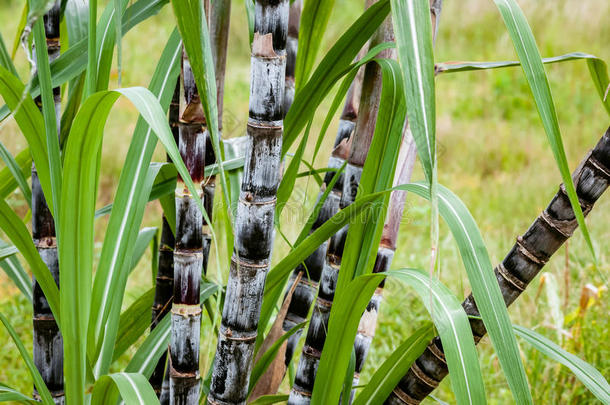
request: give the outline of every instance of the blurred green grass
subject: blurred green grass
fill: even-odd
[[[439,145],[439,180],[463,199],[479,224],[493,263],[499,262],[511,247],[516,236],[523,233],[555,193],[561,180],[520,67],[502,70],[442,75],[437,80],[437,137]],[[565,321],[563,334],[558,333],[553,313],[572,315],[580,308],[581,290],[587,285],[601,287],[602,279],[594,269],[581,234],[577,231],[571,241],[544,268],[549,275],[543,284],[538,277],[510,310],[512,322],[535,329],[596,366],[606,378],[610,375],[610,327],[608,323],[609,308],[606,290],[587,310]],[[610,50],[608,46],[610,3],[601,1],[560,0],[553,2],[519,1],[532,27],[543,57],[578,51],[591,53],[610,61]],[[472,0],[467,2],[445,1],[435,52],[437,61],[477,60],[516,60],[516,54],[492,1]],[[585,62],[571,62],[547,67],[570,165],[573,169],[595,143],[610,123],[592,84]],[[372,372],[398,344],[409,336],[428,315],[414,293],[403,285],[389,281],[382,304],[377,333],[361,381],[366,382]],[[248,35],[243,1],[233,1],[225,97],[224,136],[243,135],[248,111],[249,73]],[[123,39],[122,86],[146,86],[174,22],[170,6],[131,31]],[[594,397],[564,368],[552,363],[520,341],[524,361],[536,403],[596,403]],[[98,206],[111,202],[136,119],[136,111],[128,102],[120,100],[106,126]],[[393,267],[426,267],[429,244],[427,203],[409,195]],[[31,308],[2,273],[0,277],[0,310],[8,316],[27,346],[31,348]],[[293,241],[315,200],[318,188],[313,180],[299,179],[290,203],[282,217],[282,229]],[[441,226],[441,279],[460,299],[470,291],[456,247],[446,227]],[[512,397],[487,337],[479,346],[480,360],[490,403],[510,403]],[[599,271],[609,275],[610,198],[604,196],[587,220],[600,262]],[[0,353],[0,381],[29,393],[32,382],[17,353],[9,343]],[[360,0],[337,0],[323,47],[327,50],[363,9]],[[4,0],[0,6],[0,31],[11,48],[22,4],[20,0]],[[126,305],[150,287],[150,252],[129,280]],[[0,132],[0,139],[14,153],[26,145],[13,122],[8,121]],[[333,122],[315,166],[323,167],[330,151],[337,122]],[[143,226],[158,226],[161,215],[158,204],[149,205]],[[202,368],[208,369],[214,339],[208,327],[209,338],[205,340]],[[454,403],[449,384],[446,380],[434,394],[437,398]],[[22,78],[29,77],[22,49],[15,58]],[[16,192],[9,200],[23,215],[27,211],[20,195]],[[278,237],[274,258],[281,258],[290,248]],[[105,221],[96,222],[98,248],[103,240]],[[114,67],[111,87],[117,87],[118,70]],[[164,160],[164,152],[159,148],[154,159]],[[0,343],[10,338],[0,329]],[[330,99],[319,110],[319,118],[329,105]],[[314,135],[321,125],[322,117],[314,125]],[[413,179],[424,177],[418,167]],[[314,145],[305,154],[311,159]]]

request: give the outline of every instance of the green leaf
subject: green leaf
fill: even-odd
[[[14,76],[19,77],[19,76],[12,61],[11,57],[8,53],[2,36],[0,33],[0,65],[10,71]]]
[[[566,54],[542,59],[542,63],[547,64],[558,63],[575,60],[585,59],[589,68],[592,80],[603,104],[610,115],[610,98],[605,98],[605,92],[609,84],[609,80],[607,66],[606,62],[594,55],[580,52],[575,52]],[[462,62],[447,62],[435,64],[436,74],[480,70],[484,70],[518,66],[522,63],[518,61],[504,61],[482,62],[475,62],[466,61]]]
[[[0,198],[5,199],[8,195],[14,191],[18,184],[17,180],[13,174],[11,168],[5,166],[0,172]],[[31,164],[32,162],[29,148],[26,148],[15,157],[15,161],[21,173],[26,179],[30,177],[31,173]]]
[[[252,0],[244,0],[244,4],[248,23],[249,41],[250,47],[252,43],[253,42],[254,30],[254,26],[255,10],[254,1]]]
[[[44,127],[44,121],[40,112],[32,99],[26,96],[22,101],[22,95],[24,91],[25,87],[19,80],[3,67],[0,66],[0,93],[11,110],[16,121],[29,146],[30,152],[37,169],[43,193],[48,196],[52,194],[51,181],[51,177],[47,152],[47,144],[41,131]],[[47,203],[53,213],[53,200],[48,198]]]
[[[105,375],[98,379],[95,384],[91,396],[91,405],[104,405],[116,402],[119,394],[125,404],[130,405],[153,404],[159,404],[159,401],[152,387],[144,375],[136,373],[114,373],[116,374]]]
[[[97,32],[96,34],[97,20],[97,0],[89,0],[89,15],[88,26],[87,49],[87,66],[84,96],[84,100],[94,93],[97,87],[97,69],[98,67],[97,62],[96,40]]]
[[[434,74],[434,58],[432,48],[432,33],[428,0],[392,0],[392,15],[398,49],[398,54],[404,77],[406,99],[409,106],[408,113],[409,122],[418,150],[418,155],[422,164],[427,180],[431,184],[436,163],[435,136],[435,97]]]
[[[383,274],[371,274],[357,277],[348,284],[349,294],[336,295],[329,320],[328,332],[318,367],[311,400],[315,404],[330,404],[338,403],[341,393],[346,369],[349,362],[360,318],[375,290],[386,275]]]
[[[0,228],[6,235],[24,258],[40,286],[48,302],[54,316],[60,326],[60,307],[59,292],[52,275],[40,256],[32,240],[31,235],[25,225],[4,200],[0,200]]]
[[[127,276],[129,272],[135,242],[153,181],[164,164],[149,165],[158,140],[144,118],[139,118],[121,174],[102,248],[100,260],[93,287],[92,299],[93,311],[89,322],[88,341],[88,355],[91,361],[97,362],[96,371],[99,375],[107,373],[112,357],[113,342],[116,332],[116,325],[109,330],[103,330],[110,316],[118,320]],[[151,91],[158,95],[162,110],[159,118],[164,117],[173,93],[175,80],[178,74],[181,51],[179,35],[174,31],[165,48],[150,84]],[[97,361],[103,346],[106,351],[101,361]]]
[[[353,68],[352,61],[364,45],[385,19],[390,10],[389,0],[380,0],[367,9],[362,15],[337,41],[320,63],[308,81],[298,90],[293,103],[285,118],[284,124],[283,155],[289,149],[301,131],[313,116],[317,107],[339,79],[346,74]],[[370,55],[371,59],[376,55]]]
[[[299,42],[295,68],[295,87],[298,91],[303,84],[307,82],[318,52],[333,8],[336,0],[306,0],[301,15],[300,27],[298,37]]]
[[[375,372],[369,381],[353,403],[355,405],[373,405],[382,403],[388,398],[392,391],[406,374],[410,367],[424,350],[434,335],[432,323],[428,323],[416,331],[407,339],[393,352],[388,357],[380,367]]]
[[[392,186],[405,123],[406,109],[403,84],[399,65],[396,61],[388,59],[375,59],[382,71],[382,89],[375,131],[363,170],[356,199],[375,192],[386,190]],[[348,283],[357,275],[368,273],[372,270],[379,245],[386,215],[389,194],[385,194],[374,205],[365,220],[355,221],[349,228],[337,283],[336,294],[341,294],[345,289]]]
[[[8,320],[2,312],[0,312],[0,320],[4,325],[16,346],[32,377],[36,388],[41,398],[43,404],[48,405],[54,405],[53,399],[40,374],[27,350],[22,343],[13,327],[10,324]]]
[[[31,278],[22,266],[16,256],[9,256],[0,260],[0,265],[9,278],[10,278],[29,301],[32,302],[32,293]],[[0,248],[3,250],[11,245],[1,240],[0,239]]]
[[[431,278],[423,271],[408,269],[387,272],[388,276],[393,277],[410,285],[418,294],[432,317],[441,339],[449,370],[452,388],[458,404],[486,404],[484,386],[473,337],[468,319],[460,303],[450,290],[437,280]]]
[[[597,263],[595,252],[584,218],[567,161],[553,99],[543,64],[532,32],[522,11],[514,0],[494,0],[503,19],[513,43],[532,93],[545,131],[564,183],[565,188],[575,214],[576,219],[586,241],[593,259]]]
[[[143,294],[135,301],[123,312],[121,313],[112,362],[116,361],[123,353],[141,337],[150,325],[151,308],[152,308],[155,293],[153,287]]]
[[[282,335],[260,358],[254,365],[251,375],[248,394],[250,394],[253,389],[260,378],[267,370],[277,355],[280,348],[288,339],[292,335],[303,328],[307,322],[303,322],[294,326],[287,332]]]
[[[214,152],[219,169],[224,203],[229,206],[230,199],[227,182],[223,166],[223,156],[220,145],[220,134],[218,126],[218,117],[217,94],[212,50],[203,3],[199,0],[171,0],[180,33],[184,43],[184,47],[189,58],[197,88],[199,92],[208,130],[210,135]],[[228,217],[227,219],[225,232],[232,232],[232,228]],[[212,240],[216,239],[212,230]]]
[[[476,303],[497,354],[498,358],[515,398],[518,403],[531,403],[531,397],[525,372],[521,359],[518,346],[512,328],[510,318],[482,237],[474,219],[462,201],[449,190],[439,185],[439,205],[440,213],[449,227],[458,246],[468,277]],[[415,183],[409,186],[408,190],[424,198],[430,198],[429,186],[422,183]]]
[[[352,398],[351,399],[352,386],[354,377],[356,361],[356,355],[353,347],[350,358],[346,371],[343,383],[343,391],[342,389],[340,404],[351,404]]]
[[[101,146],[104,125],[111,107],[120,95],[126,96],[139,111],[144,119],[164,145],[166,150],[202,212],[204,207],[191,178],[181,158],[163,110],[155,96],[149,90],[142,88],[126,88],[113,91],[95,93],[85,101],[75,120],[68,140],[65,154],[64,177],[61,213],[66,213],[66,220],[60,221],[61,234],[66,236],[60,245],[61,271],[60,277],[61,289],[61,307],[69,310],[69,314],[61,325],[65,344],[74,349],[65,353],[66,395],[68,400],[74,403],[81,403],[85,400],[82,388],[85,382],[87,334],[91,297],[90,293],[93,249],[93,227],[96,192],[99,172],[96,160]],[[105,355],[101,358],[105,363],[110,356]],[[108,323],[109,328],[113,328],[115,324]],[[76,256],[69,252],[80,252]]]
[[[171,315],[167,314],[157,325],[152,332],[148,336],[132,358],[126,368],[126,372],[137,372],[143,374],[149,378],[163,353],[167,351],[167,347],[170,340],[170,329]],[[202,283],[200,290],[200,303],[205,304],[209,298],[217,292],[222,290],[220,285],[209,283]]]
[[[153,331],[149,334],[130,361],[125,370],[127,372],[136,372],[144,375],[150,377],[163,353],[167,352],[168,347],[170,340],[170,332],[171,314],[167,314],[157,325]]]
[[[277,198],[275,218],[276,223],[279,224],[281,213],[292,194],[296,180],[297,175],[300,164],[301,163],[309,135],[312,121],[310,121],[303,137],[282,178],[277,191]]]
[[[35,403],[34,399],[6,385],[0,383],[0,402],[6,402],[13,401],[20,402]]]
[[[139,232],[134,246],[130,268],[131,273],[135,268],[154,238],[158,235],[158,227],[146,227]]]
[[[59,143],[57,122],[56,119],[57,115],[55,107],[47,49],[44,24],[43,18],[39,18],[34,27],[34,37],[36,57],[36,66],[41,86],[42,112],[43,113],[45,134],[50,172],[51,188],[51,195],[45,193],[45,197],[46,201],[53,200],[52,211],[51,211],[56,222],[59,222],[60,203],[59,205],[62,185],[62,178],[61,174],[62,166]],[[58,232],[57,239],[61,239],[61,234]]]
[[[164,163],[162,166],[154,182],[148,198],[148,202],[154,201],[170,194],[174,193],[176,184],[176,175],[177,173],[172,163]],[[96,219],[102,216],[110,214],[114,205],[111,203],[97,210],[95,214]],[[159,163],[154,162],[150,164],[149,168],[150,170],[150,166],[159,165]],[[170,217],[168,220],[172,226]],[[173,222],[175,223],[175,218]]]
[[[83,39],[70,47],[67,51],[61,54],[60,57],[51,63],[51,67],[52,83],[53,87],[57,87],[81,74],[86,69],[88,56],[87,51],[87,39]],[[124,14],[122,31],[124,35],[132,28],[141,22],[152,16],[157,14],[168,2],[168,0],[138,0],[126,10]],[[35,97],[40,93],[38,80],[38,76],[34,76],[31,81],[30,93]],[[7,106],[3,106],[0,110],[0,122],[8,116],[10,111]],[[112,7],[112,2],[107,6]],[[101,26],[102,21],[100,21],[100,30]]]
[[[6,148],[2,142],[0,142],[0,157],[3,161],[21,190],[26,201],[31,208],[31,190],[29,186],[25,176],[19,164],[9,151]]]
[[[610,404],[610,386],[602,374],[590,364],[565,350],[553,342],[541,335],[524,327],[513,325],[515,333],[533,346],[539,351],[548,357],[569,368],[574,374],[589,390],[594,395],[604,404]]]

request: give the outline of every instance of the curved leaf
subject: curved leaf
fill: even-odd
[[[144,375],[136,373],[114,373],[116,374],[105,375],[98,379],[95,384],[91,396],[91,405],[103,405],[115,403],[119,395],[125,404],[130,405],[153,404],[159,404],[159,401],[152,387]]]
[[[410,285],[417,292],[426,308],[430,312],[441,339],[449,370],[452,388],[456,396],[458,404],[486,404],[484,387],[473,337],[468,318],[460,303],[447,287],[435,279],[431,279],[428,275],[421,271],[409,269],[403,269],[388,272],[388,276],[396,278]]]
[[[564,183],[566,191],[575,214],[576,219],[591,253],[593,260],[597,262],[593,245],[589,234],[571,175],[565,152],[553,99],[543,64],[532,32],[522,11],[514,0],[494,0],[511,38],[532,93],[545,131]],[[518,389],[509,381],[513,390]],[[524,387],[520,387],[518,391],[523,391]]]
[[[88,353],[90,360],[95,362],[105,340],[106,350],[112,351],[116,329],[104,331],[105,322],[112,315],[116,320],[120,311],[123,291],[137,234],[154,178],[147,178],[146,172],[152,170],[158,173],[160,166],[149,166],[157,141],[152,130],[143,117],[138,120],[121,174],[102,248],[100,260],[93,287],[92,298],[93,311],[89,323],[88,340]],[[172,96],[181,58],[181,48],[178,32],[174,31],[165,48],[150,84],[151,91],[157,95],[162,109],[160,118],[165,116],[163,110],[167,109]],[[99,364],[98,375],[107,373],[112,355],[107,353]]]
[[[533,346],[539,351],[548,357],[569,368],[580,381],[604,404],[610,404],[610,386],[602,374],[591,365],[574,355],[568,352],[553,342],[541,335],[533,331],[517,325],[513,325],[515,333]]]
[[[31,190],[21,167],[21,166],[7,149],[1,141],[0,144],[0,157],[4,162],[6,164],[6,168],[10,171],[14,180],[21,190],[23,194],[24,198],[29,206],[31,207]]]
[[[403,376],[405,376],[411,365],[425,349],[431,339],[434,335],[432,324],[429,323],[416,331],[397,348],[384,362],[375,372],[365,387],[357,397],[353,403],[355,405],[372,405],[383,403]]]

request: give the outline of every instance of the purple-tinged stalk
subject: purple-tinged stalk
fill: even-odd
[[[324,265],[328,241],[321,245],[301,264],[296,267],[288,284],[287,293],[296,279],[301,275],[300,280],[295,289],[285,318],[283,322],[283,331],[288,332],[296,325],[305,322],[316,294]],[[349,88],[340,120],[333,150],[328,162],[328,167],[332,169],[340,169],[348,158],[351,145],[351,139],[356,123],[364,69],[361,69]],[[343,183],[344,175],[342,172],[337,179],[323,204],[313,225],[310,233],[313,232],[339,211],[339,204],[343,190]],[[287,368],[291,361],[295,348],[303,331],[299,330],[290,337],[287,342],[285,362]],[[322,196],[335,175],[336,171],[328,171],[318,197]]]
[[[243,404],[246,400],[266,276],[270,265],[270,254],[273,241],[274,217],[277,190],[279,182],[284,113],[283,109],[289,5],[289,0],[257,0],[255,5],[254,37],[252,46],[249,115],[247,130],[249,144],[246,152],[244,170],[235,223],[234,251],[232,255],[228,281],[208,402],[212,404]]]
[[[166,314],[170,312],[171,306],[173,300],[174,278],[174,262],[173,258],[175,243],[175,237],[164,214],[162,217],[162,229],[160,242],[158,250],[158,268],[155,283],[155,295],[152,310],[151,330],[153,330]],[[169,404],[169,365],[167,362],[167,352],[159,360],[149,380],[153,388],[159,397],[161,404]],[[170,127],[176,143],[179,143],[179,129],[180,81],[178,78],[169,108],[168,118]],[[171,163],[171,159],[167,155],[167,161]]]
[[[53,398],[56,404],[64,404],[63,349],[63,340],[58,326],[40,286],[34,277],[33,282],[33,354],[34,362]],[[55,281],[59,286],[59,267],[56,234],[54,220],[45,199],[40,183],[36,167],[32,163],[32,233],[34,243],[42,259],[49,269]],[[60,1],[57,0],[53,6],[44,17],[44,25],[49,62],[55,60],[60,55]],[[59,118],[61,111],[61,102],[60,87],[55,87],[53,93],[59,134]],[[39,108],[43,108],[41,98],[37,97],[35,101]],[[34,388],[34,397],[39,400],[39,396]]]
[[[289,14],[288,31],[286,50],[286,68],[285,83],[284,106],[284,113],[287,113],[294,99],[295,91],[295,71],[296,59],[298,48],[298,38],[302,8],[302,0],[294,0],[290,6]]]
[[[198,404],[200,383],[199,366],[200,326],[201,322],[200,291],[201,274],[203,263],[202,214],[195,200],[179,175],[176,190],[176,223],[174,259],[174,282],[173,301],[171,313],[170,364],[170,403],[178,405]],[[204,179],[205,135],[205,120],[200,98],[188,58],[184,51],[181,70],[182,90],[180,105],[179,130],[179,152],[196,186],[200,186]]]
[[[533,223],[523,236],[519,236],[511,250],[501,263],[494,269],[506,306],[512,304],[536,276],[551,257],[572,234],[578,226],[569,200],[562,184],[548,206]],[[449,373],[440,339],[437,335],[431,342],[394,389],[392,393],[385,403],[390,405],[407,404],[418,404],[435,389],[443,378]],[[610,127],[594,148],[585,158],[572,175],[583,213],[587,215],[610,184]],[[476,344],[487,333],[482,320],[471,318],[470,323]],[[471,293],[461,304],[468,315],[481,317]]]
[[[318,289],[318,294],[314,307],[301,357],[298,364],[294,383],[290,393],[288,404],[293,405],[310,404],[317,369],[323,348],[339,270],[348,227],[344,227],[329,240]],[[351,147],[343,181],[343,188],[338,208],[344,209],[354,201],[365,161],[373,137],[382,89],[382,74],[381,69],[376,63],[369,63],[365,68],[358,115],[353,136],[351,140]],[[381,43],[394,40],[391,21],[389,17],[382,25],[371,40],[371,47]],[[392,48],[381,52],[378,58],[395,58],[395,52]]]
[[[390,269],[396,247],[396,243],[405,204],[406,191],[396,190],[391,193],[387,217],[373,270],[374,273],[384,272]],[[355,372],[352,386],[358,385],[360,374],[363,368],[375,332],[379,307],[382,300],[382,294],[385,281],[383,281],[375,292],[361,318],[354,346],[356,358]],[[410,180],[417,152],[415,143],[407,123],[406,123],[393,186],[408,183]],[[433,42],[435,42],[442,5],[442,0],[430,0],[430,9],[432,22]]]

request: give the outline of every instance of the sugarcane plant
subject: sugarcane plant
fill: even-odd
[[[31,354],[9,318],[0,312],[0,320],[19,351],[36,389],[0,385],[0,400],[68,404],[189,404],[302,403],[420,404],[448,374],[457,404],[486,403],[487,397],[476,346],[487,333],[515,403],[534,402],[516,336],[570,369],[597,400],[610,404],[610,385],[597,369],[535,332],[512,324],[507,309],[535,278],[561,245],[579,228],[595,262],[600,257],[584,221],[610,184],[610,128],[571,175],[544,64],[585,58],[604,107],[609,113],[607,64],[593,55],[575,53],[542,60],[529,25],[515,0],[494,0],[520,60],[514,62],[435,62],[432,45],[439,25],[441,0],[367,0],[363,11],[325,52],[332,13],[342,12],[332,0],[245,0],[245,7],[231,11],[231,1],[171,0],[173,18],[154,21],[174,25],[147,87],[120,87],[129,79],[122,36],[166,7],[167,0],[108,1],[98,16],[98,1],[31,1],[25,3],[16,43],[22,45],[31,73],[23,79],[0,35],[0,131],[13,131],[3,123],[12,117],[28,146],[14,157],[1,142],[0,204],[0,265],[33,307],[33,349]],[[563,181],[555,197],[494,270],[475,219],[458,196],[438,182],[435,81],[462,71],[493,69],[521,65]],[[430,320],[405,340],[378,365],[366,360],[372,351],[383,288],[388,277],[410,286],[430,314]],[[235,134],[222,130],[225,105],[225,70],[232,43],[229,32],[250,44],[250,86],[248,123]],[[101,151],[114,103],[122,96],[139,113],[114,192],[99,191],[106,169]],[[426,269],[390,269],[407,265],[393,259],[395,252],[413,249],[399,242],[400,227],[407,195],[414,206],[421,196],[430,227]],[[441,281],[444,252],[439,251],[443,219],[458,247],[471,292],[462,303]],[[307,218],[293,229],[286,224],[290,205],[300,198],[299,177],[316,184],[317,199],[298,208]],[[150,272],[150,284],[133,288],[135,267]],[[230,13],[243,13],[249,24],[229,30]],[[423,181],[411,182],[416,157],[422,166]],[[152,161],[159,140],[166,153],[162,163]],[[142,228],[145,212],[160,224],[159,228]],[[31,210],[31,222],[19,203],[21,195]],[[143,258],[149,244],[153,252],[149,267]],[[404,310],[404,323],[416,316]],[[338,131],[331,130],[338,114]]]
[[[56,403],[64,404],[63,381],[63,340],[57,323],[41,287],[34,277],[32,294],[33,302],[33,354],[34,362]],[[32,236],[36,247],[43,261],[48,268],[55,282],[59,285],[59,269],[56,234],[53,216],[46,202],[35,165],[32,164],[31,178],[32,184]],[[49,63],[59,57],[60,49],[59,36],[61,11],[60,2],[56,1],[44,17],[44,30]],[[56,114],[61,112],[61,99],[60,88],[56,86],[53,90],[53,101]],[[38,106],[42,111],[42,100],[39,96],[35,101]],[[43,56],[43,52],[36,52],[37,57]],[[35,390],[34,397],[39,399],[39,395]],[[59,135],[59,127],[57,133]]]

